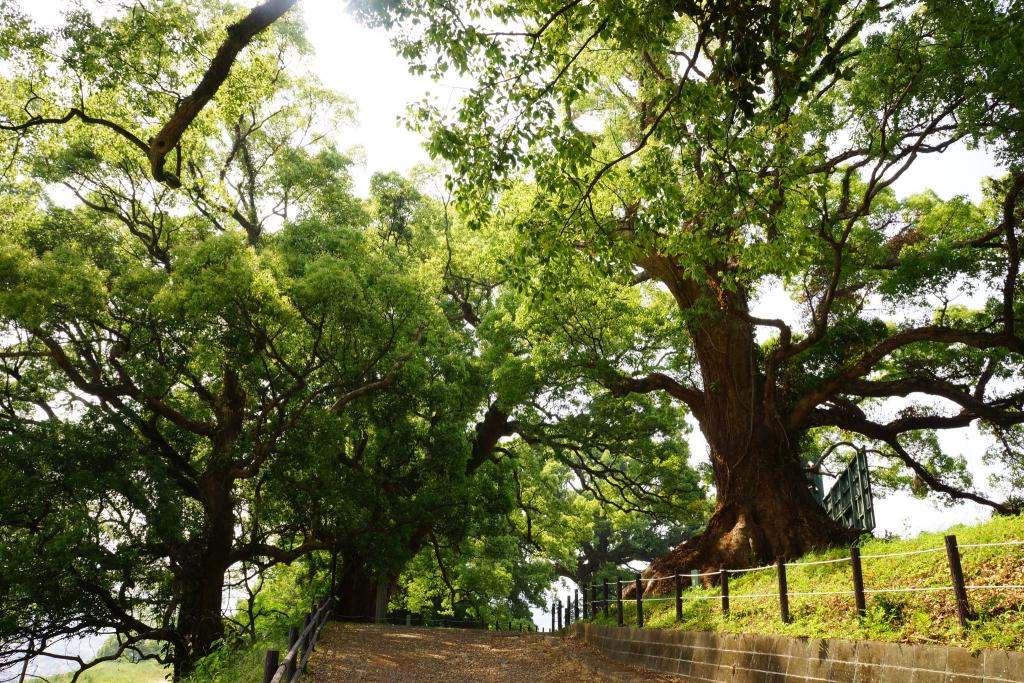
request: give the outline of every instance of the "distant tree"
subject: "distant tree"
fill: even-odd
[[[195,7],[171,2],[136,6],[97,24],[86,11],[73,11],[62,34],[15,47],[0,106],[4,121],[24,120],[0,141],[7,158],[0,224],[0,317],[2,323],[0,429],[6,452],[0,469],[3,575],[0,579],[2,662],[18,661],[69,635],[109,630],[121,634],[121,649],[159,640],[179,679],[216,646],[224,631],[222,595],[227,571],[239,562],[265,567],[333,547],[323,499],[262,498],[267,471],[287,470],[307,481],[323,463],[296,449],[292,435],[308,421],[333,429],[361,399],[395,384],[434,327],[447,324],[416,273],[409,273],[364,232],[367,214],[349,191],[348,160],[314,131],[347,114],[348,105],[305,76],[285,72],[285,65],[305,50],[295,23],[261,34],[220,84],[220,96],[194,116],[174,155],[190,182],[165,182],[118,127],[76,116],[51,117],[49,112],[71,107],[144,129],[173,104],[173,94],[204,73],[207,55],[238,35],[224,7],[213,3]],[[74,205],[61,209],[50,198],[55,187]]]

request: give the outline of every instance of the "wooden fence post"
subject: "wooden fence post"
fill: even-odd
[[[779,556],[776,561],[779,590],[779,595],[780,613],[783,623],[790,623],[790,618],[788,596],[788,590],[785,561],[783,557]]]
[[[639,628],[643,627],[643,619],[642,590],[641,575],[637,573],[634,581],[635,585],[637,620],[637,627]]]
[[[609,584],[606,579],[603,583],[603,613],[605,618],[609,617],[608,616],[609,608]]]
[[[300,668],[304,673],[306,669],[306,656],[312,646],[314,635],[309,627],[312,624],[313,616],[311,612],[307,612],[304,619],[303,631],[307,634],[303,637],[300,649]]]
[[[675,598],[676,618],[677,622],[682,620],[682,581],[681,576],[677,571],[674,576]]]
[[[582,618],[585,620],[587,619],[588,615],[587,587],[585,585],[582,590],[583,590]]]
[[[299,634],[298,627],[294,626],[289,627],[288,648],[288,652],[290,652],[297,642],[299,638]],[[290,681],[294,675],[296,670],[296,658],[291,658],[288,662],[286,669],[285,680]]]
[[[279,653],[277,650],[267,649],[265,654],[263,679],[262,683],[270,683],[276,673],[279,666]]]
[[[617,600],[617,626],[623,626],[623,611],[621,578],[616,578]]]
[[[850,555],[856,612],[859,617],[864,617],[866,613],[866,604],[861,561],[859,549],[853,545],[850,549]]]
[[[729,611],[729,595],[728,570],[722,567],[720,571],[721,591],[721,598],[723,614],[728,617]]]
[[[963,629],[968,627],[968,620],[974,617],[969,605],[957,542],[955,535],[945,535],[945,542],[948,562],[952,581],[954,594],[957,604],[957,611],[960,624]]]
[[[573,604],[573,611],[574,621],[579,621],[580,613],[579,592],[579,588],[574,589]]]

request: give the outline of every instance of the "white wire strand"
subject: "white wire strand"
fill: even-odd
[[[980,548],[985,547],[1008,546],[1024,545],[1024,541],[1020,540],[1012,540],[1010,541],[968,544],[958,544],[958,548]]]
[[[785,567],[798,567],[831,564],[850,561],[850,557],[843,557],[841,558],[809,562],[795,563],[786,563]]]
[[[945,547],[938,547],[923,550],[909,551],[898,553],[893,553],[873,555],[862,555],[860,559],[874,559],[905,556],[924,554],[928,553],[944,551]]]
[[[693,576],[701,577],[712,576],[721,576],[721,570],[718,571],[709,572],[703,573],[699,573],[695,575],[691,573],[692,574],[681,574],[684,578],[688,576],[692,577]]]
[[[878,589],[865,589],[864,594],[889,593],[900,593],[921,592],[952,591],[952,586],[944,586],[942,587],[918,587],[900,588]]]
[[[774,569],[776,565],[767,565],[763,566],[741,569],[727,569],[726,571],[731,574],[737,574],[757,571],[769,569]]]
[[[670,579],[674,578],[674,575],[668,575],[670,576],[654,577],[640,580],[645,581],[649,584],[653,582],[658,581]]]

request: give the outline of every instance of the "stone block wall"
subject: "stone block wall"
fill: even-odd
[[[1024,653],[999,650],[986,650],[973,654],[966,649],[940,646],[760,635],[726,634],[680,630],[623,628],[577,623],[569,627],[568,634],[583,639],[609,658],[657,671],[679,674],[692,682],[766,683],[1024,683]]]

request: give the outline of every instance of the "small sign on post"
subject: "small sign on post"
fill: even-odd
[[[875,522],[867,458],[866,454],[862,449],[858,449],[854,458],[846,469],[840,474],[835,483],[824,498],[823,505],[831,518],[848,528],[867,532],[874,529]]]

